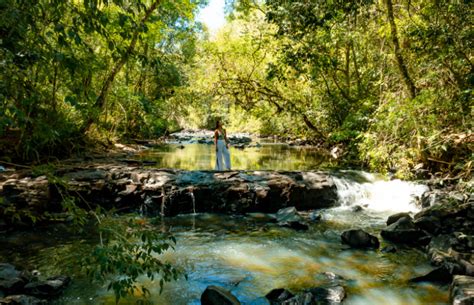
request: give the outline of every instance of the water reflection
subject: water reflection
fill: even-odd
[[[230,146],[231,162],[233,169],[272,170],[304,170],[326,168],[334,165],[332,161],[315,148],[305,147],[294,147],[283,144],[262,144],[261,147],[248,147],[244,149],[240,149]],[[156,161],[158,167],[183,169],[190,170],[213,170],[215,167],[215,148],[213,145],[199,144],[188,144],[184,145],[176,144],[167,144],[156,148],[142,152],[138,158]]]

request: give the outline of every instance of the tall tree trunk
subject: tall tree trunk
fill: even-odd
[[[400,46],[398,38],[397,28],[395,22],[393,11],[393,7],[392,0],[386,0],[387,12],[387,17],[390,25],[391,31],[391,36],[394,47],[395,56],[397,61],[397,64],[408,91],[411,98],[415,97],[417,93],[416,87],[412,79],[409,74],[406,64],[402,55]]]
[[[152,4],[146,11],[144,16],[140,22],[140,24],[134,32],[130,43],[126,51],[118,62],[116,62],[103,84],[100,93],[95,102],[94,107],[99,109],[99,111],[102,111],[106,105],[107,97],[110,90],[112,84],[116,76],[122,68],[126,63],[133,52],[136,46],[139,37],[141,25],[145,24],[152,14],[158,7],[160,0],[155,0]],[[97,117],[95,115],[90,117],[85,126],[86,131],[90,126],[95,121]]]

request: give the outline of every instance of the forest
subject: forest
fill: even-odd
[[[472,3],[468,1],[281,1],[236,1],[227,3],[229,23],[211,38],[204,25],[194,20],[196,13],[206,2],[194,1],[33,1],[8,1],[1,3],[1,106],[0,127],[3,158],[40,162],[52,157],[63,158],[98,144],[104,145],[136,138],[157,138],[183,128],[210,128],[217,116],[228,121],[229,131],[240,130],[262,135],[276,135],[289,138],[303,138],[325,147],[343,146],[350,161],[377,171],[395,170],[408,177],[415,168],[431,172],[468,173],[472,168],[472,87],[473,79],[472,46]]]
[[[225,25],[213,31],[198,16],[213,0],[0,0],[0,244],[11,245],[0,251],[0,304],[25,304],[8,298],[18,290],[49,301],[35,284],[34,275],[21,278],[23,290],[6,287],[6,274],[21,274],[11,263],[32,269],[51,264],[45,274],[73,273],[73,286],[94,291],[113,290],[90,295],[78,288],[68,288],[65,298],[54,299],[51,304],[67,304],[78,295],[96,300],[78,304],[148,303],[167,304],[208,304],[321,304],[321,295],[338,295],[331,305],[354,293],[348,304],[448,304],[447,285],[451,285],[449,304],[473,304],[474,292],[460,289],[467,281],[474,290],[474,180],[473,86],[474,80],[474,3],[469,0],[225,0]],[[284,256],[310,271],[330,266],[312,259],[324,257],[343,261],[340,266],[357,269],[361,287],[333,273],[329,286],[309,275],[291,281],[295,267],[283,264]],[[309,233],[331,231],[351,248],[378,249],[380,234],[383,250],[342,258],[332,236],[301,235],[305,245],[315,238],[325,246],[290,254],[294,236],[309,229]],[[234,172],[213,172],[213,134],[217,121],[223,122],[229,134]],[[54,244],[28,244],[38,226],[56,238]],[[443,282],[445,286],[425,286],[403,297],[406,287],[424,281]],[[183,275],[192,287],[180,296],[173,296],[182,286]],[[212,259],[224,280],[207,268],[206,257]],[[212,243],[215,252],[203,253],[196,243]],[[64,262],[41,256],[41,249],[55,252],[52,257],[65,257]],[[289,277],[273,283],[272,267]],[[420,273],[427,271],[426,256],[438,269],[422,277]],[[401,278],[391,279],[387,273],[403,266]],[[374,271],[364,269],[360,257],[376,264]],[[465,303],[454,303],[460,298],[451,291],[463,291]],[[360,294],[360,290],[380,289],[380,294]],[[256,297],[266,289],[268,302]],[[71,236],[79,237],[77,243],[67,246]],[[67,284],[65,278],[56,277],[47,279]],[[398,292],[384,291],[393,282]],[[33,262],[20,255],[22,250],[32,256]],[[73,265],[82,265],[81,270],[69,271]],[[187,132],[200,134],[190,141]],[[302,303],[309,293],[313,303]],[[261,249],[257,244],[268,244],[269,250]],[[382,277],[380,286],[372,281]],[[341,212],[336,206],[348,206]],[[377,265],[381,258],[387,265]]]

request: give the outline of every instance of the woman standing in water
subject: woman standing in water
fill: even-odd
[[[230,170],[231,168],[229,148],[229,142],[227,137],[226,132],[221,121],[217,119],[214,140],[216,151],[216,165],[215,169],[220,171],[225,169],[226,170]],[[223,166],[225,162],[225,167]]]

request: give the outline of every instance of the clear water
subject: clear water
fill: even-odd
[[[284,144],[261,143],[261,147],[248,147],[244,149],[239,149],[231,146],[230,150],[232,169],[237,169],[245,170],[249,169],[258,170],[305,170],[326,168],[334,166],[335,162],[333,161],[316,148],[291,146]],[[214,170],[215,166],[215,146],[203,144],[169,144],[143,151],[139,156],[140,159],[155,161],[157,162],[157,167],[182,169],[189,170]]]
[[[160,296],[158,282],[143,281],[152,292],[152,300],[159,305],[200,304],[200,295],[208,285],[218,285],[231,290],[243,304],[268,304],[262,296],[274,288],[285,287],[295,291],[323,284],[320,273],[329,271],[340,275],[349,280],[347,284],[348,296],[344,304],[448,304],[447,288],[429,284],[408,284],[407,280],[431,270],[423,253],[418,250],[403,248],[393,255],[371,250],[367,251],[348,249],[340,243],[341,231],[359,226],[377,235],[385,220],[385,214],[374,211],[370,213],[355,213],[345,207],[321,211],[323,218],[319,223],[313,224],[307,232],[296,232],[265,221],[264,215],[254,215],[243,217],[205,214],[185,215],[157,221],[157,230],[171,227],[178,240],[176,250],[165,253],[165,258],[186,270],[188,278],[167,284]],[[44,232],[32,232],[15,236],[2,237],[0,256],[1,261],[9,261],[28,268],[35,268],[46,274],[69,272],[76,275],[72,284],[54,304],[114,304],[114,296],[103,288],[90,283],[79,274],[76,262],[80,256],[87,255],[95,241],[91,236],[74,237],[66,235],[64,228],[58,227]],[[128,298],[120,303],[135,304],[135,298]]]
[[[296,291],[325,283],[319,274],[323,272],[335,272],[348,280],[346,284],[348,297],[343,304],[376,304],[405,305],[448,304],[448,287],[429,284],[409,284],[408,279],[424,274],[432,269],[424,253],[412,248],[400,248],[397,253],[383,253],[379,250],[351,250],[341,244],[340,235],[345,229],[362,228],[380,238],[382,247],[386,245],[379,233],[389,215],[401,211],[416,211],[415,198],[425,190],[424,186],[398,180],[388,181],[369,173],[350,171],[333,173],[340,197],[341,207],[318,211],[322,216],[322,220],[312,224],[307,232],[298,232],[285,228],[281,228],[268,221],[268,216],[261,214],[238,216],[204,214],[182,215],[171,218],[153,220],[158,230],[170,228],[177,238],[177,249],[164,254],[164,258],[183,268],[188,276],[188,280],[183,279],[166,284],[164,291],[160,295],[158,282],[143,281],[152,292],[152,300],[155,304],[168,305],[200,304],[200,296],[208,285],[218,285],[229,289],[243,304],[252,305],[268,304],[263,296],[272,289],[283,287]],[[81,257],[88,254],[98,241],[93,232],[72,235],[65,224],[46,229],[0,236],[0,261],[7,261],[28,269],[38,269],[46,276],[65,272],[74,276],[73,283],[54,304],[115,304],[114,295],[103,287],[91,283],[81,273],[77,263]],[[231,148],[234,168],[294,170],[315,169],[328,164],[325,158],[311,150],[280,145],[266,145],[260,148],[248,148],[243,151]],[[181,149],[176,145],[170,145],[143,153],[140,158],[158,160],[158,166],[187,169],[212,169],[213,157],[212,145],[190,144]],[[135,304],[137,298],[132,297],[121,301],[121,304]],[[353,205],[365,206],[363,212],[352,212]]]

